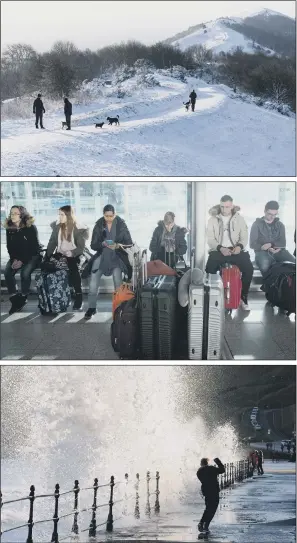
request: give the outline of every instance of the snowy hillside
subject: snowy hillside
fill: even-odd
[[[95,80],[84,85],[82,95],[89,97],[86,105],[73,102],[72,131],[61,130],[61,122],[64,118],[62,102],[58,109],[51,109],[44,95],[45,114],[44,119],[45,130],[36,130],[30,102],[29,119],[2,120],[1,168],[3,176],[118,176],[284,176],[295,176],[295,119],[234,99],[231,91],[222,85],[209,85],[198,79],[189,78],[187,83],[173,77],[167,71],[156,71],[145,80],[137,76],[124,80],[120,85],[113,83],[108,87],[103,87]],[[186,112],[183,104],[194,87],[198,96],[195,112]],[[119,115],[121,126],[105,126],[95,129],[95,122],[106,121],[106,117]]]
[[[240,24],[243,20],[239,18],[225,19],[227,18],[221,18],[216,20],[205,23],[202,27],[192,33],[190,33],[182,38],[171,42],[174,45],[178,45],[182,51],[184,51],[194,45],[202,45],[207,49],[211,49],[215,54],[219,54],[221,52],[230,52],[238,47],[242,48],[245,53],[254,53],[255,49],[253,45],[253,42],[242,34],[232,29],[228,25],[231,23]],[[268,49],[264,48],[268,53]],[[254,43],[259,47],[259,44]]]

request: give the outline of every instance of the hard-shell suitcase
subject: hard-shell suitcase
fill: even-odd
[[[236,265],[227,264],[222,267],[221,272],[224,288],[225,305],[225,309],[231,312],[234,309],[238,309],[240,303],[241,297],[242,284],[241,277],[241,273],[239,269]]]
[[[140,288],[139,297],[139,311],[140,333],[141,355],[142,359],[157,359],[164,360],[173,358],[175,350],[177,313],[177,288],[178,278],[175,276],[152,276],[147,279],[147,252],[143,250],[143,267],[142,271],[143,283]]]
[[[138,305],[137,291],[138,285],[139,270],[137,269],[136,260],[137,255],[135,255],[135,260],[133,266],[132,283],[129,296],[120,303],[115,309],[113,316],[113,320],[110,331],[111,337],[111,343],[114,350],[118,354],[121,359],[136,359],[139,355],[139,328]]]
[[[224,334],[224,319],[225,315],[224,306],[224,291],[222,279],[219,274],[205,274],[203,284],[199,285],[191,284],[189,290],[188,330],[188,354],[190,360],[220,360],[222,355],[222,346]]]
[[[71,295],[68,280],[68,270],[63,269],[50,273],[44,272],[38,273],[35,277],[38,295],[38,304],[41,314],[56,314],[62,312],[66,312],[71,302]]]

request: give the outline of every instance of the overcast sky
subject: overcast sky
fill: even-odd
[[[133,39],[149,44],[165,39],[196,24],[223,16],[244,16],[258,11],[262,8],[268,8],[295,18],[295,1],[229,1],[201,0],[183,1],[175,0],[164,1],[160,0],[148,1],[141,0],[135,1],[79,1],[44,0],[36,1],[29,1],[1,0],[1,42],[2,50],[10,43],[29,43],[39,52],[43,52],[51,48],[54,42],[58,40],[68,40],[74,42],[80,49],[89,48],[94,50],[110,44]]]

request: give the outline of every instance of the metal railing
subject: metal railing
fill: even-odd
[[[53,529],[51,539],[51,543],[58,543],[70,537],[71,534],[77,535],[80,533],[88,532],[89,537],[95,537],[98,528],[104,526],[107,532],[112,532],[115,521],[129,515],[127,509],[127,501],[135,499],[135,506],[133,511],[133,515],[136,519],[140,519],[140,493],[139,489],[141,481],[146,484],[146,494],[145,515],[150,517],[151,511],[151,507],[150,500],[151,496],[155,496],[154,511],[157,515],[160,510],[159,494],[160,496],[159,484],[160,476],[158,470],[153,478],[148,470],[145,478],[142,480],[137,472],[135,482],[130,481],[127,472],[123,481],[115,481],[114,475],[110,477],[110,482],[103,484],[98,484],[98,478],[95,478],[92,486],[84,488],[80,488],[78,480],[75,480],[73,488],[64,492],[60,492],[60,485],[56,483],[54,493],[36,495],[35,490],[35,486],[31,484],[29,495],[15,500],[2,501],[2,491],[1,494],[1,508],[6,505],[18,502],[29,500],[29,518],[27,523],[0,531],[0,535],[27,527],[28,531],[26,543],[33,543],[33,527],[38,524],[50,522],[53,522]],[[36,500],[41,498],[54,498],[54,512],[52,517],[39,520],[34,520],[34,504]],[[60,519],[73,516],[72,533],[59,540],[58,528]],[[73,510],[66,514],[59,514],[60,497],[74,493],[74,503]],[[89,491],[93,489],[93,499],[91,506],[79,509],[79,493],[83,491]],[[91,511],[90,525],[83,529],[79,529],[78,520],[80,513]],[[109,499],[107,503],[97,503],[99,489],[109,488]],[[103,522],[97,523],[97,510],[105,507],[108,508],[107,519]],[[124,502],[122,515],[116,519],[114,517],[114,505]],[[119,499],[115,499],[116,488],[125,484],[124,497]],[[155,491],[151,492],[151,488],[150,484],[153,479],[156,482]],[[128,492],[131,483],[134,488],[134,492],[129,495]]]
[[[253,475],[253,471],[252,466],[250,459],[245,459],[230,463],[224,464],[225,469],[224,473],[220,475],[219,481],[219,485],[221,490],[232,486],[236,483],[239,483]]]

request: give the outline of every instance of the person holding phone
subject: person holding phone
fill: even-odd
[[[279,205],[277,201],[270,201],[266,203],[264,210],[264,216],[256,219],[252,226],[250,234],[250,246],[255,252],[255,261],[261,272],[262,276],[267,273],[270,267],[276,262],[290,262],[295,263],[296,261],[295,257],[286,249],[286,240],[285,225],[278,219]]]
[[[132,245],[132,239],[127,226],[124,220],[116,215],[114,208],[110,203],[103,208],[103,216],[96,223],[92,234],[91,247],[96,253],[89,263],[88,271],[90,275],[88,302],[88,308],[85,314],[85,319],[89,321],[96,313],[96,309],[98,289],[102,275],[109,276],[113,276],[114,287],[115,291],[122,283],[122,274],[124,273],[131,277],[132,271],[127,254],[120,246]]]

